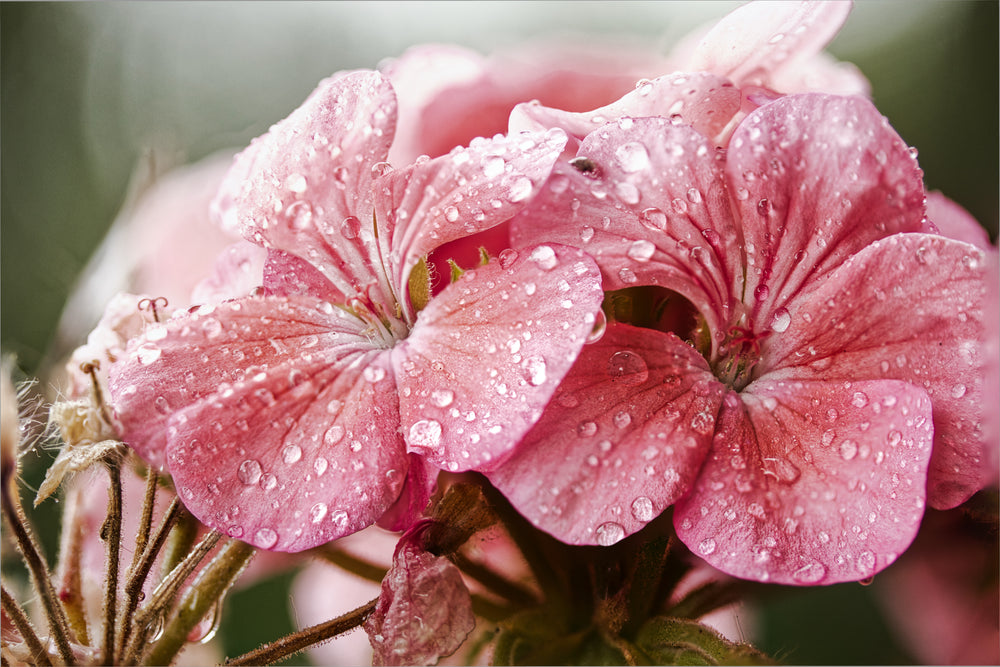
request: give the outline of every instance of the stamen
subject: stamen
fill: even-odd
[[[139,301],[137,307],[141,310],[149,310],[152,314],[154,321],[158,323],[160,322],[158,307],[165,308],[169,302],[165,297],[159,296],[161,297],[149,298],[145,298]]]

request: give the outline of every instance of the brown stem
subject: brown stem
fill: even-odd
[[[326,545],[315,550],[315,554],[325,560],[343,569],[364,579],[377,584],[381,583],[388,571],[386,567],[372,563],[331,545]]]
[[[5,483],[2,487],[2,510],[14,534],[17,545],[31,574],[33,583],[45,610],[51,637],[55,644],[61,659],[67,664],[73,664],[74,659],[70,644],[70,631],[64,610],[53,587],[48,568],[34,539],[28,528],[22,509],[12,493],[10,485]]]
[[[36,665],[43,667],[52,667],[48,654],[27,617],[13,596],[8,592],[6,588],[2,588],[2,602],[3,610],[11,620],[23,639]]]
[[[103,527],[101,537],[107,542],[107,571],[104,606],[104,634],[101,663],[107,665],[115,665],[115,636],[118,596],[118,587],[122,518],[121,455],[114,455],[106,462],[110,480],[107,518]]]
[[[226,660],[225,665],[269,665],[298,653],[313,645],[327,640],[360,626],[375,608],[379,598],[375,598],[364,605],[339,617],[286,636],[272,643],[263,645],[257,649],[231,659]]]

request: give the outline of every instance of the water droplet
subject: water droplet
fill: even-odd
[[[554,268],[558,265],[558,259],[554,251],[550,246],[542,245],[535,247],[529,257],[539,268],[546,270],[550,270]]]
[[[289,444],[283,448],[282,453],[283,460],[287,464],[293,464],[299,461],[302,456],[302,450],[297,444]]]
[[[459,212],[457,208],[453,206],[447,206],[444,211],[445,219],[449,222],[454,222],[458,220],[459,216]]]
[[[797,569],[793,574],[793,578],[797,581],[804,584],[815,584],[822,580],[826,575],[826,567],[819,562],[813,561]]]
[[[262,471],[261,465],[258,461],[250,459],[242,462],[239,467],[237,472],[238,478],[244,485],[253,485],[257,483],[261,477]]]
[[[847,439],[842,442],[839,448],[840,456],[846,461],[852,460],[857,454],[858,450],[858,446],[855,441]]]
[[[758,301],[763,301],[767,299],[769,295],[769,289],[767,285],[761,284],[755,288],[754,293],[755,299]]]
[[[386,370],[378,366],[367,366],[363,372],[364,379],[372,383],[376,383],[384,379],[386,375]]]
[[[864,551],[859,554],[857,561],[858,568],[862,574],[869,576],[873,575],[875,570],[877,559],[875,554],[870,551]]]
[[[740,201],[746,201],[749,197],[749,191],[745,188],[740,188],[736,189],[735,195],[736,199]]]
[[[787,330],[791,321],[791,316],[787,309],[783,308],[778,308],[774,313],[771,322],[771,328],[774,332],[781,333]]]
[[[285,210],[284,214],[287,221],[292,230],[300,231],[311,227],[314,219],[314,212],[312,207],[307,201],[301,200],[297,200],[288,206]]]
[[[634,173],[649,167],[650,163],[648,151],[641,143],[635,142],[628,142],[618,146],[615,152],[615,156],[621,169],[627,173]]]
[[[637,261],[644,262],[649,261],[653,256],[656,250],[655,244],[645,239],[641,239],[633,242],[630,246],[627,252],[627,256],[632,259]]]
[[[327,469],[329,464],[327,459],[323,457],[318,457],[314,462],[313,467],[316,472],[317,476],[321,476],[325,473]]]
[[[707,538],[699,543],[697,549],[700,554],[704,556],[710,555],[715,552],[717,545],[715,540],[711,538]]]
[[[493,155],[488,157],[484,160],[483,167],[484,175],[488,178],[495,178],[503,174],[506,164],[502,157]]]
[[[324,519],[328,512],[328,506],[323,502],[314,504],[310,511],[310,518],[313,523],[319,523]]]
[[[768,199],[764,198],[758,201],[757,207],[757,211],[759,215],[766,217],[771,213],[772,209],[771,204]]]
[[[618,273],[618,277],[623,283],[630,284],[637,282],[638,278],[632,270],[626,267],[621,269]]]
[[[498,258],[501,268],[505,269],[509,269],[518,258],[519,254],[516,250],[509,248],[503,250],[499,253]]]
[[[666,214],[658,208],[650,207],[642,211],[641,218],[642,224],[648,228],[658,231],[666,230],[667,220]]]
[[[339,442],[343,437],[345,432],[343,427],[338,424],[334,424],[324,433],[324,444],[328,446],[332,446]]]
[[[771,461],[774,473],[779,481],[786,484],[792,484],[800,478],[801,474],[801,470],[789,460],[783,457],[779,457]]]
[[[852,405],[859,408],[863,407],[867,405],[869,401],[868,396],[863,392],[858,391],[853,394],[852,401]]]
[[[286,178],[285,185],[287,189],[294,193],[299,194],[305,192],[308,186],[306,178],[302,174],[296,173],[292,173]]]
[[[278,537],[277,533],[273,529],[267,528],[262,528],[257,530],[254,536],[254,545],[264,549],[269,549],[277,543]]]
[[[591,421],[587,421],[578,425],[577,430],[579,436],[584,437],[590,437],[597,433],[598,427],[596,423]]]
[[[620,411],[613,417],[613,421],[616,427],[620,429],[623,429],[627,427],[631,424],[632,418],[628,412],[624,411]]]
[[[510,184],[507,198],[509,202],[514,203],[522,201],[528,198],[531,194],[534,186],[531,180],[524,176],[519,176]]]
[[[647,522],[653,518],[653,506],[652,502],[648,497],[640,496],[635,499],[631,505],[631,511],[636,520]]]
[[[434,420],[424,419],[412,424],[409,430],[408,439],[408,445],[415,448],[426,449],[434,449],[438,447],[440,443],[442,432],[442,428],[440,423]]]
[[[630,350],[621,350],[610,356],[608,371],[613,381],[626,386],[633,386],[641,384],[647,380],[649,375],[648,367],[642,356]]]
[[[960,398],[964,396],[967,390],[965,384],[955,384],[951,389],[950,393],[952,397],[956,399]]]
[[[597,527],[596,532],[598,544],[602,546],[610,546],[620,541],[625,536],[625,532],[622,526],[614,522],[606,522]]]
[[[162,351],[158,346],[150,343],[144,343],[137,348],[135,353],[138,360],[142,365],[149,365],[155,362],[161,357]]]
[[[432,391],[431,396],[431,400],[434,405],[441,408],[446,407],[452,403],[454,399],[454,392],[447,389],[437,389]]]
[[[344,238],[351,240],[358,238],[361,228],[361,222],[356,216],[348,216],[341,222],[341,233]]]
[[[544,383],[547,377],[545,358],[538,356],[533,356],[525,359],[524,366],[525,376],[531,386],[538,386]]]
[[[687,192],[687,197],[688,201],[692,203],[697,204],[702,202],[702,196],[700,191],[696,188],[689,188]]]

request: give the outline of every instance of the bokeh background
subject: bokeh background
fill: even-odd
[[[624,34],[664,49],[691,28],[723,15],[738,2],[384,2],[276,3],[104,2],[100,3],[3,3],[0,7],[1,88],[0,93],[0,328],[2,352],[15,354],[19,370],[31,376],[43,366],[67,295],[129,194],[129,182],[152,151],[162,165],[190,163],[223,148],[239,148],[297,107],[320,79],[339,69],[371,67],[417,43],[452,42],[485,52],[531,38],[554,34]],[[830,50],[836,57],[856,63],[872,83],[875,103],[906,141],[917,148],[928,188],[941,190],[967,208],[996,240],[998,220],[998,2],[884,0],[859,3]],[[824,664],[909,662],[915,659],[881,613],[878,580],[871,586],[844,585],[773,595],[758,614],[754,639],[789,662]],[[255,586],[227,614],[226,650],[231,655],[279,635],[288,619],[266,622],[255,610],[284,607],[288,576]]]

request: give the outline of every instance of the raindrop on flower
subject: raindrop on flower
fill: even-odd
[[[522,201],[528,198],[531,194],[533,187],[531,180],[524,176],[519,176],[511,183],[507,195],[508,202],[514,203]]]
[[[510,248],[508,248],[501,251],[498,256],[498,260],[502,269],[509,269],[517,259],[519,255],[517,251]]]
[[[652,502],[648,497],[640,496],[635,499],[631,505],[631,510],[634,517],[639,521],[648,522],[653,518],[653,506]]]
[[[533,356],[525,360],[524,365],[525,376],[531,386],[538,386],[544,383],[547,377],[546,361],[541,356]]]
[[[310,511],[310,518],[313,523],[319,523],[324,519],[328,512],[328,506],[323,502],[314,504]]]
[[[662,231],[666,229],[667,218],[665,213],[658,208],[651,207],[643,210],[640,218],[643,225],[656,231]]]
[[[635,142],[627,142],[619,146],[615,152],[615,156],[621,169],[628,173],[634,173],[649,167],[650,163],[648,151],[641,143]]]
[[[852,460],[857,454],[858,450],[858,446],[856,442],[848,439],[842,442],[839,448],[840,456],[846,461]]]
[[[628,257],[636,261],[645,262],[652,258],[656,250],[655,244],[645,239],[641,239],[633,242],[626,253]]]
[[[781,333],[787,330],[791,321],[791,317],[786,308],[779,308],[773,314],[771,322],[771,329],[777,333]]]
[[[558,259],[553,249],[550,246],[543,245],[535,247],[529,257],[539,268],[546,270],[550,270],[554,268],[558,265]]]
[[[161,349],[155,345],[150,343],[146,343],[136,348],[136,356],[141,365],[150,365],[159,359],[162,353]]]
[[[645,382],[649,375],[648,367],[642,356],[635,352],[628,350],[620,350],[611,355],[609,360],[608,371],[613,381],[627,386],[634,386]]]
[[[434,449],[438,447],[440,443],[442,432],[442,428],[440,423],[434,420],[425,419],[416,422],[410,426],[408,437],[408,444],[412,447],[422,449]]]
[[[242,462],[239,467],[237,473],[238,478],[244,485],[253,485],[257,483],[261,477],[262,471],[260,463],[255,460],[250,459]]]
[[[710,555],[715,552],[717,547],[716,542],[713,538],[709,538],[700,542],[697,549],[700,554],[704,556]]]
[[[826,567],[819,562],[813,561],[797,569],[792,576],[797,582],[805,584],[815,584],[822,580],[826,575]]]
[[[302,456],[302,450],[297,444],[288,444],[282,451],[282,455],[283,459],[286,464],[292,464],[298,462]]]
[[[610,546],[618,542],[625,537],[625,533],[623,527],[615,522],[606,522],[597,527],[596,532],[598,544],[602,546]]]
[[[437,389],[432,391],[431,396],[431,400],[434,405],[441,408],[446,407],[452,403],[454,399],[454,392],[447,389]]]
[[[361,222],[356,216],[348,216],[341,222],[341,233],[345,239],[353,240],[357,238],[361,229]]]

